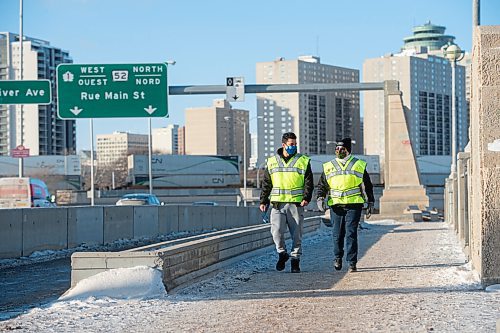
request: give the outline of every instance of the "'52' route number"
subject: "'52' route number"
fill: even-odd
[[[128,81],[128,71],[126,70],[116,70],[112,71],[112,81]]]

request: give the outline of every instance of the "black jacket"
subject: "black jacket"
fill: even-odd
[[[368,202],[374,203],[375,199],[374,200],[373,189],[373,185],[370,179],[370,177],[367,171],[365,169],[363,176],[363,181],[365,193],[366,193]],[[323,172],[321,176],[316,189],[317,191],[317,198],[326,198],[330,189],[330,188],[326,179],[325,173]]]
[[[260,204],[268,205],[270,202],[269,197],[273,186],[269,171],[266,167],[263,179],[261,185],[262,189],[260,199]],[[309,202],[311,201],[314,188],[314,184],[313,175],[310,163],[308,163],[304,178],[304,189],[303,200]],[[281,148],[276,151],[284,161],[287,162],[296,155],[286,157],[283,156],[283,148]]]

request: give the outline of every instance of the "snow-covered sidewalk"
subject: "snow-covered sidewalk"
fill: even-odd
[[[159,272],[143,267],[107,273],[85,281],[56,302],[33,310],[16,318],[0,323],[0,331],[14,329],[21,332],[102,332],[264,332],[381,331],[494,332],[500,313],[500,292],[492,288],[491,292],[482,290],[475,275],[467,264],[452,230],[445,223],[425,223],[399,224],[392,221],[373,222],[360,232],[360,259],[357,273],[333,270],[332,261],[331,229],[323,227],[316,233],[305,237],[300,274],[291,274],[289,264],[284,272],[274,271],[276,256],[271,248],[256,252],[254,256],[231,265],[212,276],[169,295],[158,289]]]

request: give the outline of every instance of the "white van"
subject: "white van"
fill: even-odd
[[[7,177],[5,178],[0,178],[0,208],[17,208],[40,207],[55,207],[55,197],[50,195],[47,185],[41,180],[34,178],[25,177],[21,178]]]

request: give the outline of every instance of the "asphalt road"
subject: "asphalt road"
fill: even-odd
[[[61,295],[70,288],[71,266],[71,258],[64,258],[55,260],[16,267],[6,268],[0,270],[0,320],[5,320],[20,314],[29,309],[57,299]]]

